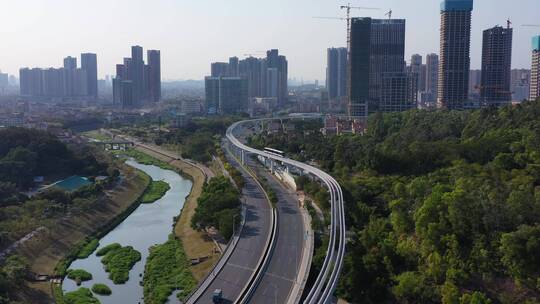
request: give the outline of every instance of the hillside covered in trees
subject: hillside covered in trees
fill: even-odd
[[[368,134],[325,137],[318,132],[304,132],[307,127],[299,123],[296,133],[251,137],[251,144],[260,147],[268,146],[286,151],[288,155],[305,161],[314,160],[339,180],[346,196],[347,224],[353,236],[348,245],[345,265],[338,291],[339,295],[355,303],[540,303],[540,101],[505,108],[464,111],[411,111],[402,113],[378,114],[370,117]]]

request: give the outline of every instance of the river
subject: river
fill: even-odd
[[[142,254],[142,260],[135,264],[129,275],[129,281],[124,284],[116,285],[108,278],[108,273],[105,272],[100,258],[96,256],[97,249],[89,258],[74,261],[69,269],[84,269],[92,274],[93,280],[84,282],[79,286],[72,280],[66,278],[62,285],[64,292],[74,291],[80,287],[86,287],[90,289],[94,283],[103,283],[110,287],[112,291],[111,296],[103,296],[95,295],[102,304],[122,304],[143,303],[143,288],[139,283],[142,279],[145,263],[149,253],[149,249],[152,245],[165,243],[169,235],[172,231],[173,217],[178,215],[192,187],[192,182],[173,171],[165,170],[155,166],[142,165],[130,159],[127,164],[140,170],[152,177],[154,181],[162,180],[168,183],[171,188],[162,198],[151,204],[141,204],[131,215],[99,241],[99,249],[113,243],[118,243],[124,246],[131,246]]]

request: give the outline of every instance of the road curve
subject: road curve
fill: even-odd
[[[325,172],[319,169],[294,160],[268,153],[246,146],[235,137],[234,131],[239,125],[250,122],[254,123],[273,119],[256,119],[238,122],[230,126],[226,133],[227,139],[236,147],[245,153],[259,155],[290,166],[293,166],[319,179],[327,186],[331,198],[330,202],[332,212],[330,230],[330,240],[325,259],[321,270],[304,303],[318,303],[325,304],[330,302],[338,282],[340,272],[342,268],[345,251],[345,223],[343,194],[340,186],[335,179]],[[281,118],[280,120],[285,119],[289,118]],[[244,155],[243,159],[247,159]]]

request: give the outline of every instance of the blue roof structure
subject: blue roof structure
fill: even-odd
[[[540,51],[540,36],[535,36],[534,38],[533,36],[532,43],[532,48],[533,50]]]
[[[444,0],[441,4],[441,11],[472,11],[473,9],[473,0]]]

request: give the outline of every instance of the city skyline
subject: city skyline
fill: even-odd
[[[195,3],[175,3],[165,0],[157,1],[150,7],[139,1],[130,1],[129,10],[119,10],[127,1],[98,1],[76,4],[75,9],[85,11],[84,17],[74,13],[65,0],[48,1],[30,0],[23,3],[10,3],[9,8],[0,13],[0,26],[3,37],[3,44],[9,46],[0,50],[0,70],[17,76],[19,68],[27,66],[55,67],[61,64],[58,59],[73,53],[87,52],[96,53],[100,59],[98,63],[99,78],[114,74],[114,64],[122,59],[129,46],[138,44],[162,50],[162,74],[164,80],[179,79],[202,79],[207,73],[207,66],[209,61],[225,61],[234,54],[242,55],[276,47],[288,55],[290,66],[290,78],[325,81],[326,48],[345,46],[346,33],[345,23],[338,20],[317,20],[313,16],[344,16],[338,7],[341,3],[319,0],[309,2],[302,0],[285,5],[249,2],[245,0],[239,0],[232,3],[224,1],[199,1]],[[500,0],[487,1],[476,1],[472,19],[471,69],[480,69],[481,59],[482,31],[497,25],[503,25],[508,17],[514,22],[513,68],[530,68],[530,39],[539,33],[540,29],[524,28],[520,24],[535,23],[535,12],[540,9],[540,2],[533,0],[524,0],[518,5]],[[439,53],[439,0],[414,0],[414,5],[397,0],[363,1],[353,1],[352,5],[381,7],[380,11],[353,11],[353,16],[368,16],[382,19],[386,11],[392,7],[394,19],[407,19],[407,28],[405,58],[409,59],[412,54]],[[115,21],[119,18],[126,19],[125,26],[119,26]],[[36,43],[41,46],[39,54],[34,51]],[[421,19],[417,14],[420,7],[423,14]],[[149,21],[138,24],[142,18]],[[246,30],[237,32],[241,26]],[[205,19],[213,20],[206,24]],[[64,26],[68,21],[71,26]],[[26,18],[15,18],[22,15]]]

